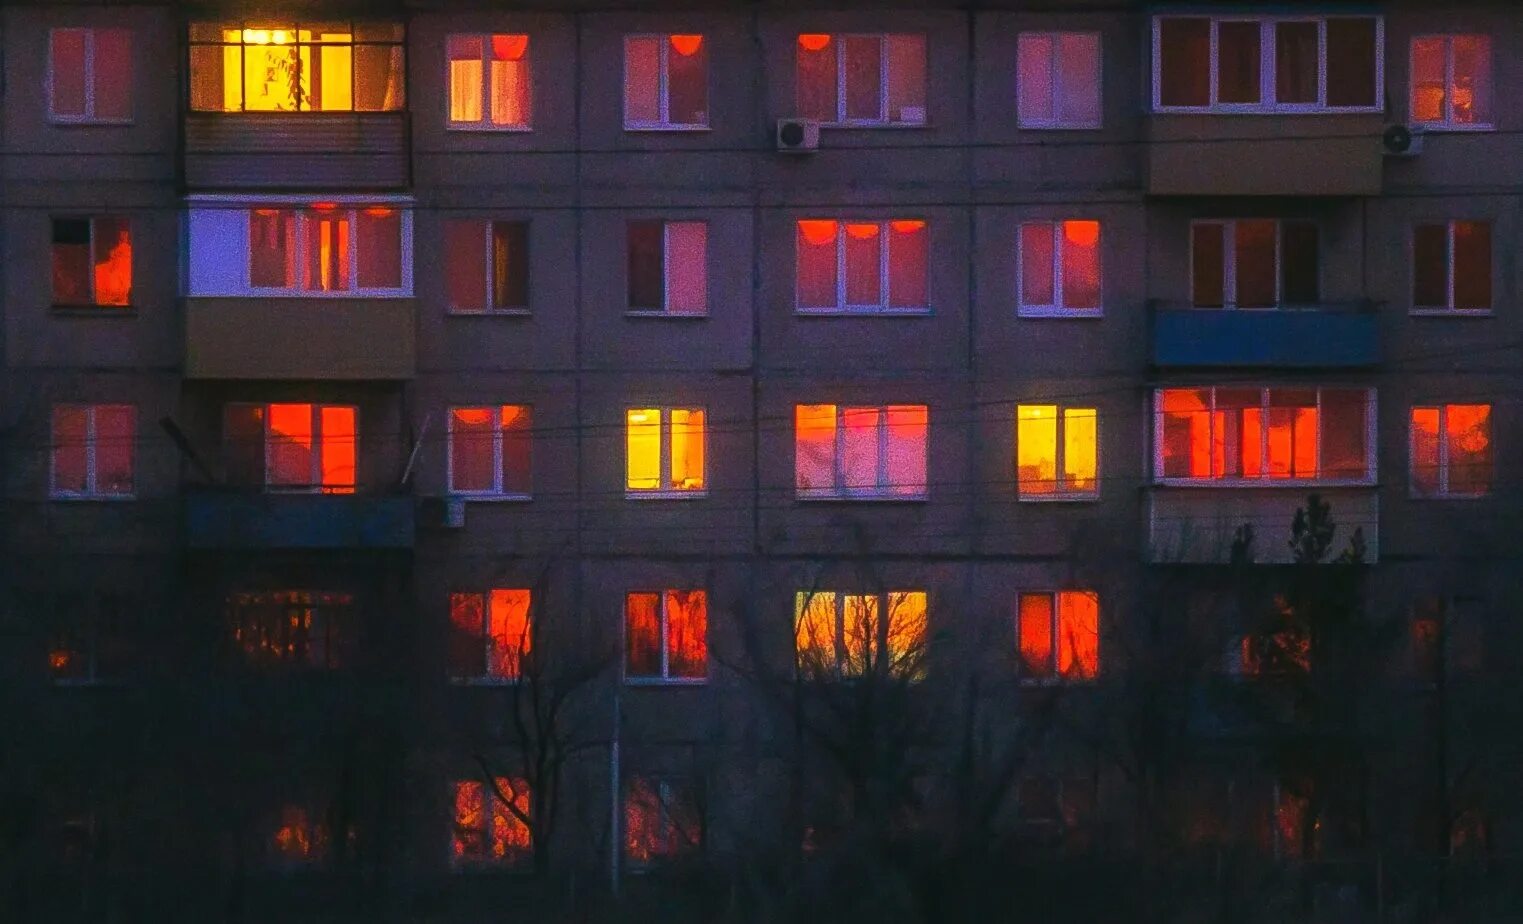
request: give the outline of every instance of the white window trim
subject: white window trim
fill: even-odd
[[[857,591],[833,589],[796,590],[794,597],[795,616],[793,628],[795,671],[804,653],[798,650],[798,624],[813,599],[823,594],[833,594],[834,621],[829,642],[834,650],[832,675],[839,680],[861,679],[866,674],[846,670],[850,656],[846,644],[846,602],[849,597],[874,600],[880,624],[892,619],[890,600],[893,596],[905,597],[917,594],[925,597],[926,623],[927,634],[920,642],[922,647],[930,645],[929,626],[933,605],[929,588],[899,588],[882,591]],[[880,658],[887,653],[878,649],[879,640],[875,632],[873,642],[874,656]],[[915,676],[908,679],[916,683],[921,682],[923,677]],[[799,609],[799,596],[803,596],[804,610]],[[917,673],[924,674],[927,666],[923,665]]]
[[[1056,401],[1049,404],[1034,401],[1029,404],[1018,404],[1016,408],[1016,425],[1015,429],[1017,470],[1015,482],[1017,501],[1024,503],[1078,502],[1092,502],[1099,499],[1102,481],[1100,463],[1100,432],[1098,408],[1073,406]],[[1056,486],[1053,492],[1046,494],[1022,494],[1019,476],[1019,450],[1020,408],[1032,406],[1050,406],[1056,408]],[[1094,488],[1086,491],[1068,488],[1065,475],[1066,449],[1066,415],[1067,411],[1088,411],[1094,415],[1096,438]]]
[[[670,38],[677,34],[700,34],[704,43],[709,41],[707,34],[695,33],[632,33],[624,36],[623,77],[623,128],[627,131],[658,132],[703,132],[711,130],[710,122],[693,123],[672,121],[670,115],[669,74]],[[628,88],[629,46],[633,39],[658,39],[658,106],[659,118],[654,121],[631,119],[629,112],[629,92]],[[706,96],[712,96],[707,62],[704,69]],[[711,113],[706,109],[706,119]]]
[[[930,314],[930,223],[928,219],[902,217],[893,219],[805,218],[794,222],[795,252],[795,310],[797,314],[813,316],[861,316],[865,315],[918,316]],[[831,306],[805,306],[802,302],[798,274],[799,239],[798,224],[803,221],[833,221],[836,225],[835,243],[836,259],[836,303]],[[919,221],[923,223],[922,232],[927,253],[925,262],[927,304],[918,306],[891,306],[891,278],[890,235],[894,233],[890,225],[897,221]],[[880,303],[872,304],[851,304],[847,302],[847,224],[872,224],[878,226]]]
[[[657,309],[627,308],[625,314],[631,317],[648,317],[686,319],[703,319],[709,316],[709,294],[707,290],[709,275],[708,256],[709,224],[706,220],[684,219],[662,220],[660,222],[662,230],[661,256],[662,260],[662,307]],[[683,224],[702,225],[704,229],[704,272],[705,288],[702,312],[680,312],[672,310],[671,247],[670,235],[672,226]]]
[[[1308,219],[1265,218],[1192,219],[1189,230],[1190,236],[1188,267],[1191,293],[1190,304],[1194,310],[1250,311],[1257,312],[1313,309],[1324,302],[1319,296],[1323,289],[1322,228],[1318,222]],[[1273,221],[1275,228],[1273,274],[1275,289],[1275,302],[1272,306],[1238,306],[1237,275],[1236,226],[1240,221]],[[1287,223],[1312,225],[1315,229],[1317,237],[1317,257],[1315,266],[1319,299],[1315,303],[1284,302],[1283,245],[1284,228]],[[1194,291],[1196,258],[1194,239],[1196,229],[1208,226],[1221,228],[1223,261],[1223,305],[1217,308],[1194,305]]]
[[[1424,33],[1412,36],[1409,45],[1408,78],[1408,109],[1410,118],[1413,107],[1412,100],[1415,95],[1416,45],[1421,40],[1442,40],[1444,47],[1444,117],[1437,120],[1419,120],[1411,118],[1412,125],[1420,126],[1429,132],[1496,132],[1495,115],[1495,89],[1494,44],[1489,48],[1486,62],[1488,80],[1492,89],[1491,111],[1485,122],[1467,123],[1454,122],[1452,117],[1455,58],[1454,51],[1454,42],[1456,38],[1476,35],[1476,33]]]
[[[669,618],[667,608],[667,592],[692,592],[701,588],[679,588],[670,587],[658,590],[642,589],[632,590],[626,593],[624,600],[623,622],[625,646],[628,638],[628,601],[630,596],[638,594],[655,595],[658,601],[660,660],[660,675],[630,675],[627,646],[622,659],[623,677],[625,684],[633,686],[700,686],[709,683],[707,648],[707,638],[705,638],[705,674],[701,677],[678,677],[671,674],[669,642]],[[705,599],[705,614],[707,626],[707,593]]]
[[[820,120],[823,128],[884,128],[921,129],[929,127],[929,39],[923,32],[848,32],[844,33],[829,33],[834,50],[834,95],[836,106],[836,117],[832,120]],[[923,41],[927,59],[924,70],[925,90],[927,97],[924,118],[917,122],[889,119],[889,92],[890,80],[887,41],[890,36],[918,36]],[[881,117],[871,119],[847,118],[845,43],[847,38],[856,39],[867,38],[876,39],[880,46],[879,105]],[[795,81],[797,78],[797,61],[795,61]]]
[[[1488,317],[1495,315],[1496,288],[1495,243],[1493,238],[1491,251],[1488,255],[1488,267],[1492,275],[1491,285],[1493,306],[1486,308],[1460,308],[1455,305],[1456,267],[1456,225],[1461,222],[1487,225],[1494,232],[1494,224],[1490,219],[1446,218],[1415,222],[1413,226],[1412,240],[1409,244],[1409,256],[1413,271],[1413,282],[1412,291],[1414,302],[1409,313],[1415,316]],[[1445,265],[1447,306],[1419,306],[1415,304],[1416,278],[1415,239],[1417,226],[1441,224],[1445,227],[1446,239],[1446,261]]]
[[[1267,385],[1246,382],[1226,385],[1185,385],[1154,388],[1152,397],[1153,413],[1153,458],[1152,481],[1154,485],[1208,488],[1243,488],[1369,487],[1375,485],[1378,457],[1376,422],[1377,392],[1373,387],[1356,386],[1291,385],[1281,384]],[[1165,414],[1161,406],[1162,392],[1172,389],[1207,389],[1211,391],[1213,409],[1217,390],[1223,389],[1257,389],[1260,393],[1260,407],[1267,415],[1269,390],[1279,388],[1316,389],[1318,395],[1317,466],[1321,471],[1324,416],[1321,409],[1322,393],[1327,390],[1356,390],[1365,393],[1365,447],[1366,475],[1358,479],[1308,478],[1211,478],[1167,477],[1163,475],[1163,438]],[[1267,459],[1267,444],[1269,428],[1265,425],[1260,432],[1260,465]]]
[[[136,51],[132,44],[133,30],[117,27],[60,27],[49,30],[45,90],[48,119],[51,124],[68,125],[132,125],[135,121],[135,61],[129,60],[129,73],[123,78],[130,82],[128,97],[128,115],[121,117],[105,117],[95,115],[95,50],[97,34],[103,31],[119,31],[129,34],[129,49]],[[85,112],[79,116],[54,112],[54,85],[55,63],[53,59],[53,38],[55,33],[80,32],[84,38],[84,74]]]
[[[1099,677],[1099,595],[1097,591],[1085,589],[1029,589],[1018,591],[1016,598],[1016,631],[1017,679],[1020,686],[1039,687],[1093,685]],[[1061,674],[1059,664],[1061,653],[1061,594],[1074,593],[1087,595],[1095,598],[1097,623],[1096,656],[1096,670],[1093,676],[1066,677]],[[1027,596],[1043,596],[1048,598],[1051,612],[1049,639],[1050,662],[1047,666],[1052,672],[1050,676],[1040,677],[1030,675],[1020,650],[1020,599]]]
[[[626,407],[624,414],[625,464],[625,488],[626,500],[641,500],[701,499],[707,496],[709,480],[708,464],[709,460],[708,445],[709,420],[706,408],[692,405],[682,406],[652,405]],[[628,412],[632,410],[656,410],[659,415],[660,447],[660,486],[652,489],[633,488],[629,486],[628,431]],[[691,412],[698,411],[704,413],[701,437],[703,447],[704,469],[704,487],[700,489],[683,489],[663,487],[672,483],[672,412],[678,410]]]
[[[1016,238],[1017,262],[1016,287],[1017,316],[1037,318],[1095,318],[1103,316],[1105,299],[1104,244],[1104,223],[1098,219],[1080,218],[1056,218],[1052,219],[1030,219],[1018,223]],[[1096,255],[1099,268],[1099,304],[1093,309],[1064,307],[1063,251],[1064,247],[1063,225],[1069,221],[1095,221],[1099,227],[1099,236],[1096,242]],[[1054,304],[1026,304],[1024,293],[1024,227],[1032,224],[1045,224],[1050,226],[1053,242],[1052,258],[1053,262]]]
[[[1496,489],[1478,493],[1463,493],[1450,490],[1450,449],[1447,425],[1448,407],[1462,402],[1438,403],[1413,405],[1408,413],[1408,497],[1414,501],[1452,500],[1467,501],[1492,499]],[[1420,493],[1416,487],[1416,473],[1415,430],[1411,421],[1411,413],[1419,410],[1437,410],[1439,417],[1437,438],[1438,462],[1436,471],[1438,483],[1433,493]],[[1490,427],[1491,446],[1493,455],[1493,478],[1495,474],[1495,426]],[[1494,411],[1496,406],[1488,401],[1486,405]]]
[[[927,486],[917,494],[893,494],[888,484],[888,455],[889,427],[887,421],[887,409],[896,405],[856,405],[836,404],[834,438],[831,462],[832,468],[832,482],[829,488],[796,489],[796,499],[808,501],[859,501],[920,503],[929,499],[929,405],[902,405],[927,408],[927,435],[922,447],[927,456]],[[845,487],[843,467],[846,428],[843,422],[847,410],[871,410],[877,412],[877,468],[874,487],[867,489]]]
[[[508,687],[517,686],[522,682],[522,669],[517,677],[499,677],[486,672],[486,665],[490,663],[491,640],[490,635],[490,609],[492,591],[505,589],[518,590],[526,588],[492,588],[484,591],[475,590],[451,591],[451,596],[468,594],[480,598],[483,617],[482,627],[479,639],[484,655],[483,673],[475,675],[449,675],[448,680],[452,686]],[[530,589],[530,610],[526,617],[526,625],[530,634],[531,648],[532,642],[533,595]],[[520,650],[520,665],[524,653]]]
[[[1367,14],[1299,15],[1212,14],[1203,12],[1162,14],[1151,17],[1151,55],[1152,109],[1155,113],[1279,115],[1367,113],[1383,113],[1385,105],[1385,33],[1383,16]],[[1161,100],[1161,22],[1166,19],[1198,19],[1210,21],[1210,102],[1203,106],[1165,106]],[[1329,106],[1325,104],[1327,93],[1327,22],[1334,19],[1373,19],[1375,24],[1375,101],[1373,106]],[[1289,22],[1313,22],[1318,24],[1318,103],[1286,103],[1269,102],[1275,95],[1275,25]],[[1219,92],[1218,27],[1222,22],[1257,22],[1260,26],[1260,103],[1216,103]]]
[[[452,872],[458,875],[512,871],[518,868],[517,861],[511,857],[495,857],[491,855],[492,831],[495,815],[494,806],[499,801],[492,784],[478,776],[453,779],[448,790],[446,803],[450,808],[449,834],[445,846]],[[460,783],[475,783],[481,786],[483,799],[482,822],[468,829],[481,836],[487,855],[483,856],[455,856],[453,833],[458,823],[454,815],[454,808],[457,788]],[[499,779],[513,779],[509,774],[492,774]],[[504,808],[510,818],[519,823],[511,810]],[[524,780],[524,790],[529,793],[529,785]],[[531,827],[530,832],[532,851],[533,831]]]
[[[498,224],[510,225],[517,224],[525,226],[525,244],[528,245],[530,222],[519,219],[473,218],[460,221],[478,224],[483,234],[483,267],[485,286],[485,307],[479,309],[459,307],[448,303],[445,314],[455,316],[528,316],[532,314],[532,307],[528,305],[521,307],[494,307],[492,303],[496,285],[494,253],[494,229]],[[528,297],[532,302],[532,287],[528,287]],[[527,287],[533,285],[526,280]]]
[[[90,261],[90,270],[87,281],[90,302],[82,304],[72,304],[53,301],[50,292],[50,307],[63,311],[104,309],[117,312],[131,312],[134,308],[130,286],[128,303],[124,305],[115,305],[103,304],[99,300],[95,270],[95,250],[97,238],[97,221],[103,219],[112,219],[121,220],[127,228],[129,249],[132,245],[132,220],[124,216],[98,214],[82,215],[72,215],[64,214],[52,216],[49,222],[82,220],[88,222],[89,229],[88,254]]]
[[[477,32],[451,32],[445,36],[445,115],[444,122],[446,131],[500,133],[530,133],[534,131],[533,118],[536,86],[532,53],[533,45],[530,33]],[[499,124],[491,121],[491,86],[488,50],[495,35],[524,35],[526,43],[523,59],[529,75],[528,111],[529,122],[514,124]],[[481,60],[483,72],[481,105],[482,117],[476,121],[457,121],[450,117],[449,72],[451,60],[448,51],[449,40],[453,38],[473,38],[480,38],[484,44]]]
[[[83,409],[86,415],[86,429],[84,441],[86,486],[84,491],[72,491],[59,488],[57,484],[56,453],[59,446],[56,435],[50,433],[49,474],[49,498],[56,500],[132,500],[136,498],[137,476],[137,406],[124,404],[85,404],[65,403],[50,407],[50,430],[52,425],[52,415],[58,408]],[[129,407],[132,412],[133,424],[132,489],[126,492],[107,492],[99,489],[96,454],[97,432],[96,412],[99,407]]]
[[[1103,128],[1104,110],[1104,46],[1102,33],[1094,30],[1029,30],[1019,33],[1017,41],[1026,36],[1046,36],[1052,44],[1052,52],[1049,57],[1048,64],[1051,109],[1055,116],[1048,119],[1025,119],[1020,116],[1020,96],[1022,89],[1017,78],[1017,128],[1029,130],[1097,130]],[[1096,57],[1093,77],[1095,94],[1099,103],[1095,120],[1068,120],[1057,117],[1058,100],[1061,95],[1061,71],[1057,46],[1060,38],[1067,35],[1092,35],[1096,41]]]
[[[505,501],[532,501],[532,482],[530,492],[512,492],[503,489],[502,467],[504,448],[504,431],[501,414],[504,407],[515,406],[527,410],[530,415],[532,440],[533,405],[450,405],[446,412],[446,493],[451,497],[474,501],[500,500]],[[458,410],[485,410],[492,413],[493,489],[472,491],[456,489],[453,483],[454,433],[454,413]],[[529,457],[532,477],[532,442]]]
[[[358,474],[360,459],[360,440],[359,409],[357,405],[338,402],[319,403],[311,402],[235,402],[226,406],[261,407],[263,435],[264,469],[263,492],[269,494],[317,494],[358,493],[360,489]],[[273,468],[271,456],[274,444],[272,437],[270,407],[283,404],[306,404],[311,408],[313,445],[317,451],[311,452],[309,472],[310,483],[304,485],[280,485],[271,483]],[[353,410],[355,423],[354,444],[356,472],[353,485],[322,486],[322,449],[325,439],[321,426],[322,410],[333,408],[347,408]],[[350,492],[340,492],[339,488],[349,488]]]

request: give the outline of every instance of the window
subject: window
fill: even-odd
[[[627,410],[627,467],[626,488],[629,496],[699,494],[705,491],[705,411],[700,408],[635,408]]]
[[[55,683],[66,685],[101,683],[122,679],[130,668],[133,657],[133,618],[138,609],[133,601],[114,595],[63,596],[53,602],[47,653],[48,671]]]
[[[800,312],[819,311],[879,312],[927,310],[927,226],[925,220],[851,221],[812,219],[797,222],[797,307]]]
[[[645,312],[675,315],[704,315],[707,309],[707,223],[699,221],[667,221],[639,220],[627,224],[627,258],[628,307],[631,312]]]
[[[1454,34],[1413,37],[1411,48],[1411,120],[1432,130],[1492,129],[1492,103],[1491,38],[1481,34]]]
[[[625,674],[626,680],[665,681],[700,681],[707,678],[707,596],[704,590],[668,590],[661,592],[635,592],[627,595],[625,609],[626,637]]]
[[[532,836],[528,821],[531,804],[528,784],[525,779],[498,776],[489,784],[481,780],[462,780],[454,782],[451,860],[455,868],[486,865],[509,866],[525,861],[532,855]]]
[[[445,222],[445,267],[448,310],[457,313],[526,312],[529,308],[529,224],[522,221],[450,220]]]
[[[624,128],[629,129],[700,129],[708,126],[708,50],[703,36],[694,34],[627,35],[624,44]]]
[[[1262,308],[1316,304],[1319,299],[1319,250],[1317,226],[1313,222],[1266,219],[1242,219],[1238,220],[1193,222],[1191,228],[1192,302],[1197,307]]]
[[[1416,497],[1443,497],[1484,496],[1491,492],[1494,475],[1491,404],[1444,404],[1414,407],[1411,411],[1411,491]]]
[[[346,405],[305,404],[234,404],[224,408],[223,442],[228,483],[285,492],[352,493],[356,490],[357,408]]]
[[[1018,603],[1018,641],[1022,679],[1028,682],[1050,682],[1060,680],[1086,680],[1096,678],[1098,671],[1098,596],[1090,590],[1020,593]]]
[[[833,591],[798,591],[795,603],[796,666],[802,678],[823,679],[882,676],[911,680],[923,679],[926,666],[928,596],[923,590],[898,590],[885,593],[849,593]]]
[[[276,867],[302,867],[320,864],[327,858],[330,846],[329,830],[322,814],[304,805],[288,804],[281,806],[274,820],[273,831],[267,844],[269,861]]]
[[[1410,624],[1413,674],[1418,682],[1432,684],[1438,683],[1445,671],[1449,626],[1449,600],[1442,596],[1434,595],[1421,595],[1413,601]]]
[[[355,625],[354,598],[348,593],[305,590],[230,593],[226,602],[226,615],[233,645],[252,666],[289,666],[319,669],[335,669],[346,665],[352,660]]]
[[[55,498],[90,498],[131,497],[134,492],[136,425],[136,408],[129,405],[54,405],[51,415],[51,496]]]
[[[863,407],[828,405],[796,405],[796,491],[799,498],[893,498],[925,499],[927,492],[928,407],[924,405],[895,405]]]
[[[59,307],[102,306],[124,307],[131,304],[132,284],[132,246],[129,221],[120,217],[52,218],[52,304]]]
[[[450,494],[471,496],[529,498],[531,491],[532,409],[524,405],[491,406],[450,408],[448,420],[449,432],[448,487]]]
[[[1023,32],[1018,38],[1018,125],[1023,128],[1060,129],[1092,129],[1101,127],[1101,77],[1100,36],[1096,33],[1074,32]]]
[[[1202,483],[1225,482],[1372,483],[1375,471],[1372,434],[1374,393],[1369,389],[1301,387],[1211,387],[1158,390],[1155,394],[1155,475],[1159,480]]]
[[[1017,409],[1016,462],[1018,495],[1023,499],[1093,498],[1098,496],[1097,467],[1097,409],[1047,405],[1019,405]]]
[[[1100,222],[1092,220],[1027,221],[1021,224],[1018,245],[1018,305],[1020,314],[1030,316],[1062,316],[1085,313],[1099,313],[1101,304]]]
[[[448,128],[457,129],[506,130],[529,130],[532,125],[532,67],[529,52],[529,36],[525,34],[452,34],[447,37],[449,100]]]
[[[1489,312],[1492,308],[1492,230],[1490,222],[1480,221],[1454,220],[1419,224],[1414,228],[1413,251],[1413,306],[1415,311],[1460,312],[1470,311]]]
[[[699,848],[703,842],[703,814],[695,785],[688,781],[647,776],[636,776],[626,781],[624,797],[624,844],[626,861],[637,868],[658,864]]]
[[[126,123],[132,120],[132,92],[134,80],[132,33],[125,29],[91,28],[60,28],[49,31],[49,117],[54,122],[83,123]]]
[[[450,623],[449,669],[451,678],[458,681],[515,681],[520,678],[524,661],[531,649],[531,591],[527,589],[499,589],[482,592],[457,592],[450,595]]]
[[[800,34],[797,41],[796,99],[799,115],[831,124],[854,126],[922,125],[927,122],[926,97],[926,43],[924,34],[852,35]]]
[[[389,206],[341,207],[323,202],[306,209],[282,208],[257,208],[249,212],[249,286],[253,289],[274,289],[302,295],[325,294],[356,295],[377,292],[392,292],[404,288],[404,223],[401,210]]]
[[[405,76],[402,25],[384,23],[286,23],[253,21],[245,23],[196,22],[190,25],[190,109],[221,112],[399,111],[405,103]]]
[[[1165,16],[1154,19],[1153,46],[1154,109],[1258,112],[1379,111],[1383,106],[1383,22],[1379,17],[1357,16],[1309,17],[1189,17]]]

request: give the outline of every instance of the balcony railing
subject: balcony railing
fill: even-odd
[[[203,488],[188,492],[184,500],[186,539],[189,548],[205,550],[304,549],[408,549],[415,543],[414,500],[410,495],[378,494],[264,493]]]
[[[186,186],[191,189],[309,189],[325,191],[402,188],[410,184],[409,128],[405,112],[307,112],[299,113],[188,113],[184,125],[184,169]]]
[[[1328,303],[1303,308],[1200,308],[1154,302],[1151,309],[1151,359],[1154,366],[1181,368],[1227,367],[1352,368],[1375,366],[1380,362],[1379,316],[1370,302]]]
[[[1148,116],[1146,184],[1148,194],[1176,196],[1261,195],[1288,196],[1365,196],[1381,193],[1384,156],[1380,142],[1385,120],[1381,113],[1314,115],[1268,115],[1157,113]]]

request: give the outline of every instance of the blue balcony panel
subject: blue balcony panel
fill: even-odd
[[[1152,317],[1152,362],[1159,367],[1241,367],[1350,368],[1374,366],[1380,362],[1379,314],[1365,308],[1251,309],[1173,308],[1155,308]]]
[[[414,499],[407,495],[263,494],[206,491],[189,494],[185,499],[186,534],[190,549],[408,549],[414,545]]]

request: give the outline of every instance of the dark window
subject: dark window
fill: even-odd
[[[1261,29],[1258,21],[1244,22],[1221,22],[1218,33],[1218,101],[1225,103],[1258,103],[1261,99]]]
[[[663,264],[664,236],[663,222],[658,221],[633,221],[628,224],[628,307],[632,310],[660,311],[664,309],[664,268]]]
[[[1315,104],[1318,99],[1319,28],[1317,22],[1292,21],[1276,23],[1275,39],[1276,102],[1282,104]]]
[[[1280,303],[1285,304],[1313,304],[1319,300],[1318,245],[1318,232],[1315,224],[1304,222],[1287,222],[1282,225],[1281,236],[1281,286]]]
[[[352,660],[355,624],[353,598],[350,594],[318,591],[290,590],[230,594],[227,600],[226,613],[231,641],[252,666],[280,665],[327,669],[339,668]]]
[[[1376,20],[1372,18],[1332,18],[1327,21],[1327,106],[1375,106],[1377,97],[1376,78],[1377,61],[1376,48]]]
[[[1198,307],[1222,307],[1225,303],[1225,255],[1223,243],[1223,226],[1218,224],[1197,224],[1192,230],[1193,304]]]
[[[1448,226],[1444,224],[1427,224],[1417,226],[1414,232],[1414,283],[1413,304],[1417,307],[1445,307],[1449,306],[1448,287],[1449,254],[1448,249]]]
[[[1210,104],[1210,68],[1211,20],[1204,18],[1167,18],[1160,21],[1159,27],[1160,103],[1165,106],[1206,106]]]
[[[1486,310],[1492,307],[1491,228],[1488,222],[1458,221],[1453,223],[1454,233],[1454,307],[1458,309]]]
[[[527,309],[529,305],[529,294],[528,224],[524,222],[493,222],[491,226],[492,240],[492,251],[493,309]]]

